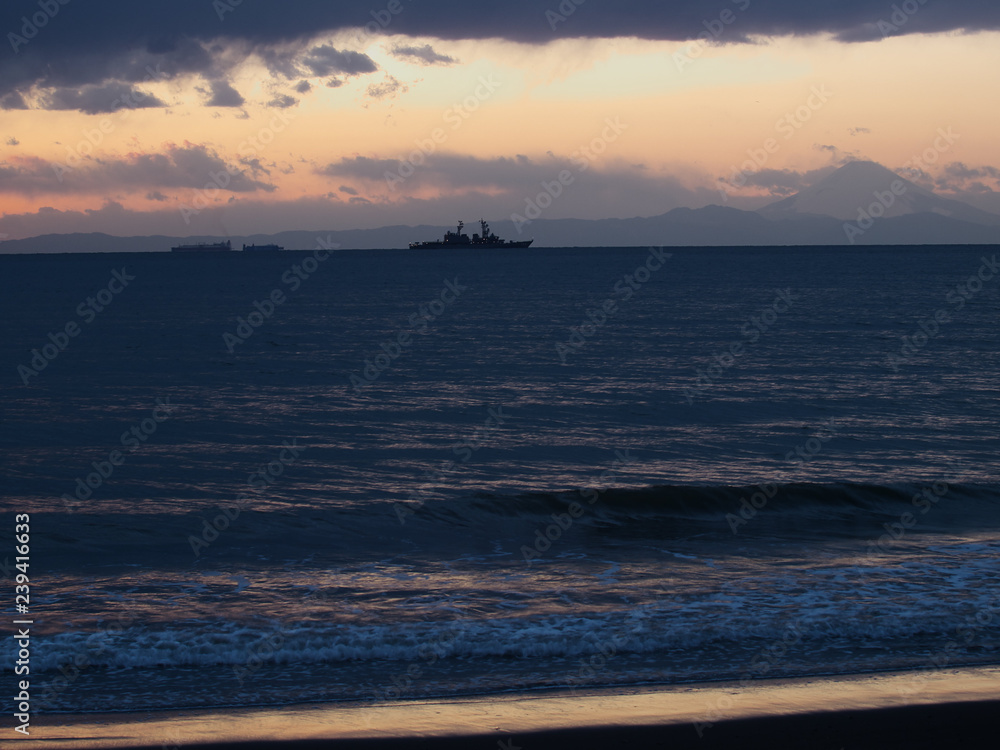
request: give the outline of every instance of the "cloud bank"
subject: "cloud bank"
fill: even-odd
[[[133,84],[148,80],[148,68],[160,63],[168,76],[199,75],[212,82],[224,78],[228,68],[251,53],[261,55],[273,73],[287,78],[374,73],[378,66],[363,53],[326,46],[309,47],[309,41],[334,31],[355,30],[356,47],[382,34],[450,40],[496,38],[536,45],[560,38],[627,37],[679,41],[702,37],[729,42],[759,36],[829,34],[845,42],[860,42],[907,34],[1000,29],[1000,4],[978,0],[905,0],[894,5],[878,0],[844,0],[838,3],[803,3],[799,0],[681,0],[665,4],[656,0],[620,0],[614,3],[555,0],[548,4],[522,0],[471,6],[463,0],[378,0],[370,5],[331,3],[326,0],[214,0],[174,0],[168,3],[137,3],[132,0],[104,0],[99,4],[76,0],[7,0],[0,11],[0,31],[7,37],[0,47],[0,107],[23,107],[22,95],[35,88],[56,89]],[[429,64],[447,64],[451,59],[427,46],[399,46],[396,54]],[[223,90],[212,97],[230,107],[237,97]],[[51,94],[53,104],[65,103],[67,94]]]

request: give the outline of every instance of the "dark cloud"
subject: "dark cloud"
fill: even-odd
[[[315,170],[319,174],[332,177],[341,176],[350,176],[373,180],[380,179],[385,170],[395,170],[400,164],[399,160],[383,159],[373,159],[368,157],[358,156],[359,157],[344,158]]]
[[[20,145],[20,141],[15,137],[11,137],[6,140],[6,145],[11,146],[15,146]]]
[[[409,201],[424,188],[433,188],[443,196],[437,202],[443,205],[475,195],[490,205],[508,205],[508,212],[524,210],[524,201],[543,190],[543,183],[551,184],[567,172],[571,178],[558,201],[558,216],[624,217],[656,215],[677,207],[695,208],[722,201],[719,190],[711,188],[707,176],[702,177],[702,187],[689,187],[676,176],[630,164],[602,161],[599,167],[577,156],[532,159],[523,155],[489,158],[441,152],[425,156],[420,163],[360,156],[340,159],[316,171],[337,181],[347,178],[367,185],[364,194],[390,196],[395,202],[394,213],[405,213]],[[738,195],[724,198],[731,205],[755,207],[762,203],[759,197],[744,198]]]
[[[297,104],[298,100],[291,96],[287,95],[279,95],[267,103],[269,107],[282,108],[282,109],[291,107]]]
[[[545,15],[559,4],[526,0],[470,5],[459,0],[423,0],[419,3],[402,3],[396,15],[384,10],[385,18],[373,20],[369,6],[320,0],[246,0],[221,15],[208,0],[174,0],[170,2],[137,3],[133,0],[102,0],[101,4],[80,2],[59,4],[57,12],[39,29],[29,21],[39,10],[38,0],[5,0],[0,11],[0,28],[9,34],[0,51],[0,97],[14,91],[26,92],[34,85],[53,88],[103,83],[111,79],[135,83],[143,81],[147,64],[161,62],[170,77],[186,74],[218,75],[222,52],[236,44],[259,53],[269,48],[300,44],[327,32],[368,27],[361,36],[383,33],[433,37],[445,40],[499,38],[538,44],[557,38],[620,37],[681,41],[702,36],[724,42],[753,36],[828,33],[843,41],[877,40],[894,35],[962,30],[1000,30],[1000,4],[978,0],[917,3],[915,12],[907,15],[901,5],[878,0],[843,0],[838,3],[804,3],[799,0],[679,0],[669,3],[641,0],[581,4],[561,22],[554,23]],[[371,72],[375,65],[361,53],[311,50],[305,65],[332,73]],[[275,68],[291,79],[298,60],[273,60]],[[732,11],[731,24],[719,20],[723,10]]]
[[[775,169],[767,168],[744,172],[740,175],[729,175],[719,181],[725,191],[744,188],[761,188],[767,190],[770,195],[776,197],[783,197],[792,195],[813,184],[835,171],[839,167],[834,164],[815,169],[800,171],[788,169]]]
[[[744,174],[746,185],[752,187],[760,187],[768,189],[773,193],[783,195],[797,192],[815,182],[833,171],[834,167],[826,167],[821,169],[800,172],[788,169],[762,169]]]
[[[232,86],[228,81],[222,80],[215,80],[210,83],[210,97],[206,105],[212,107],[242,107],[245,103],[244,97],[236,90]]]
[[[358,192],[353,188],[346,185],[342,185],[337,189],[341,192],[354,196],[358,195]]]
[[[296,60],[302,52],[302,45],[292,45],[279,48],[258,48],[256,52],[271,74],[276,77],[280,77],[290,80],[308,74]]]
[[[994,166],[986,165],[971,167],[962,162],[955,161],[946,165],[933,176],[923,172],[911,179],[935,191],[951,193],[956,197],[964,198],[968,195],[973,196],[996,192],[1000,187],[1000,169]]]
[[[394,97],[407,91],[408,87],[392,76],[387,75],[381,83],[368,85],[367,94],[371,99],[381,100]]]
[[[209,76],[217,75],[219,49],[207,49],[197,40],[184,38],[154,54],[143,44],[124,44],[122,40],[110,41],[104,46],[97,44],[88,48],[76,42],[57,50],[47,49],[44,43],[51,36],[43,33],[53,26],[47,26],[28,47],[18,53],[13,60],[4,59],[0,51],[0,97],[14,90],[23,94],[34,88],[42,90],[78,89],[85,86],[101,86],[110,83],[142,85],[158,81],[167,81],[190,74]]]
[[[983,166],[975,168],[969,167],[962,162],[952,162],[945,167],[944,172],[946,176],[966,180],[964,179],[985,178],[1000,179],[1000,169],[990,166]]]
[[[97,114],[110,113],[125,109],[140,109],[166,106],[164,102],[155,96],[136,88],[127,83],[116,81],[110,81],[99,85],[86,85],[78,88],[66,87],[49,90],[42,94],[40,104],[42,108],[50,110],[78,110],[87,114]]]
[[[372,59],[365,54],[353,51],[341,51],[329,45],[310,46],[307,41],[291,44],[285,44],[278,47],[263,47],[255,50],[273,76],[288,80],[301,79],[293,88],[298,94],[305,94],[312,90],[313,85],[307,77],[324,77],[342,75],[348,77],[370,73],[377,71],[378,67]],[[343,80],[333,77],[325,84],[332,89],[343,85]]]
[[[309,226],[335,230],[386,226],[387,203],[371,194],[365,201],[338,200],[336,192],[284,201],[244,195],[237,202],[212,204],[185,222],[173,204],[153,204],[149,210],[127,210],[110,201],[98,209],[79,211],[46,208],[30,213],[0,215],[0,230],[17,238],[49,233],[100,232],[116,235],[223,235],[235,227],[246,233],[283,231],[293,227]],[[679,206],[692,208],[723,201],[718,191],[705,189],[690,190],[664,174],[657,179],[630,174],[598,172],[594,168],[581,175],[545,213],[544,218],[561,218],[584,215],[590,218],[652,216]],[[536,196],[543,189],[537,184],[527,183],[502,192],[468,189],[430,198],[405,197],[392,204],[393,221],[402,224],[433,224],[443,229],[454,226],[455,217],[484,217],[492,222],[506,220],[512,212],[525,212],[525,198]],[[753,209],[772,199],[746,200],[734,195],[726,199],[727,205]]]
[[[417,62],[424,65],[442,64],[449,65],[458,62],[455,58],[438,53],[428,44],[420,46],[411,46],[395,45],[391,50],[392,55],[401,59]]]
[[[0,97],[0,109],[5,110],[26,110],[28,107],[22,95],[15,90]]]
[[[922,168],[911,166],[906,166],[894,171],[914,183],[932,190],[935,183],[933,176]]]
[[[849,134],[853,136],[861,134],[870,134],[871,130],[866,127],[853,127],[848,130]]]
[[[202,145],[171,146],[165,153],[133,154],[119,158],[84,159],[77,156],[62,162],[52,162],[34,157],[21,158],[0,164],[0,193],[47,194],[85,193],[136,188],[183,189],[201,189],[209,184],[222,185],[224,190],[234,193],[275,190],[274,185],[256,180],[241,169],[227,172],[227,164],[218,154]],[[248,164],[250,171],[255,175],[260,165]]]
[[[862,160],[863,161],[868,160],[858,150],[850,151],[845,151],[835,145],[823,144],[814,144],[813,149],[825,152],[829,155],[831,166],[837,167],[842,166],[852,161]]]
[[[982,210],[1000,214],[1000,168],[991,165],[971,166],[958,161],[937,167],[931,171],[911,166],[897,170],[903,176],[922,187],[964,202]]]
[[[813,144],[813,149],[825,153],[829,162],[822,167],[806,170],[759,168],[754,161],[748,161],[734,166],[729,173],[718,178],[717,182],[722,190],[728,194],[746,188],[767,190],[770,195],[776,197],[783,197],[791,195],[815,183],[851,161],[864,160],[863,156],[857,152],[845,151],[833,144]]]
[[[241,160],[241,164],[248,168],[253,176],[256,177],[262,174],[269,175],[271,174],[271,170],[260,161],[260,159],[255,157],[256,158],[245,158]],[[274,166],[273,162],[270,166]]]
[[[378,69],[375,63],[365,54],[353,51],[340,51],[328,45],[323,45],[312,49],[302,60],[302,64],[311,71],[314,76],[324,77],[336,74],[354,75],[373,72]]]
[[[146,199],[152,201],[164,202],[168,199],[164,194],[159,191],[151,191],[146,194]]]
[[[965,188],[972,193],[993,193],[995,192],[992,187],[985,184],[979,181],[973,181]]]

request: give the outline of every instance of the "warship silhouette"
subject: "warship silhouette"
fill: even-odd
[[[488,223],[483,219],[479,221],[481,228],[481,234],[473,234],[471,238],[462,232],[465,223],[459,221],[455,232],[447,231],[442,240],[436,241],[414,242],[409,244],[410,249],[434,249],[467,247],[472,248],[528,248],[534,240],[517,241],[505,240],[490,232]]]

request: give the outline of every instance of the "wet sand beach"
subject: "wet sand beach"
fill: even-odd
[[[642,689],[564,692],[358,704],[316,704],[269,708],[121,714],[39,716],[33,720],[31,737],[16,744],[23,750],[35,748],[229,747],[360,748],[572,748],[579,750],[613,746],[678,748],[767,747],[854,748],[976,747],[990,745],[1000,704],[1000,668],[988,667],[788,680],[761,680],[743,689],[737,682]]]

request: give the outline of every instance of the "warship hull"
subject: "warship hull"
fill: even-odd
[[[463,232],[464,222],[459,221],[456,232],[447,231],[442,240],[434,241],[413,242],[409,244],[409,249],[491,249],[528,248],[534,240],[515,241],[502,239],[491,232],[488,223],[481,219],[479,223],[481,228],[481,233],[473,234],[471,237]]]
[[[470,242],[466,243],[437,241],[419,242],[410,243],[410,249],[441,249],[454,248],[481,249],[528,248],[533,242],[533,240],[525,241],[509,241],[497,243]]]

